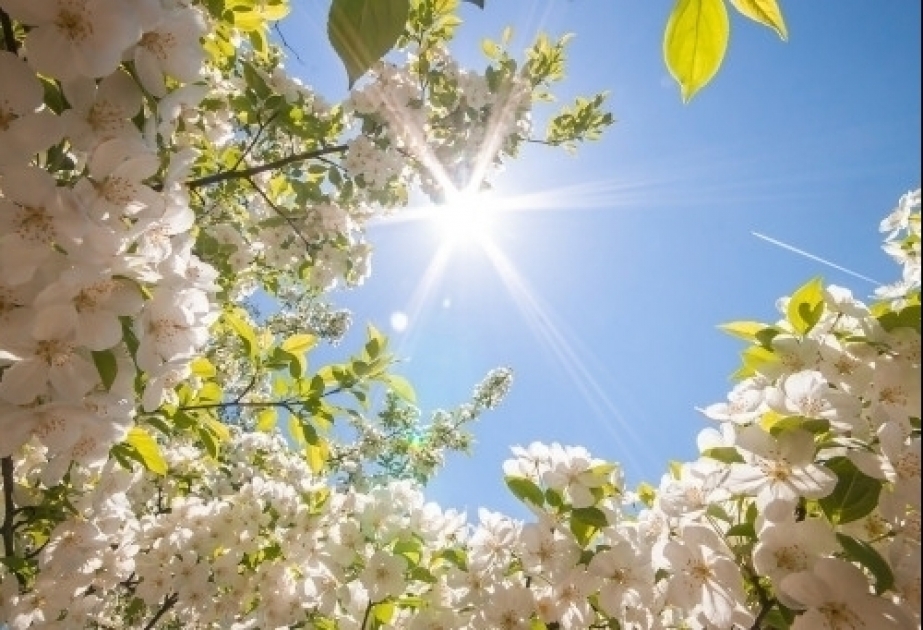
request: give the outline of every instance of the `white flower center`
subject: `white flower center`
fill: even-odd
[[[40,340],[36,346],[35,355],[45,361],[49,366],[58,367],[65,365],[69,362],[73,355],[75,347],[71,343],[58,339]]]
[[[71,0],[61,3],[61,8],[55,19],[54,24],[62,35],[68,39],[73,44],[81,43],[85,40],[92,36],[94,28],[93,23],[89,16],[86,14],[85,7],[81,6],[83,3]]]
[[[35,244],[50,244],[54,241],[55,228],[51,217],[43,207],[23,206],[19,206],[20,210],[18,220],[18,226],[15,232],[23,241],[29,241]]]
[[[839,602],[832,602],[820,607],[819,612],[827,619],[827,625],[830,630],[855,630],[866,627],[864,621],[859,617],[847,606],[843,603]]]

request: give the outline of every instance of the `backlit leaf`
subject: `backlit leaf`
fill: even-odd
[[[409,0],[333,0],[328,17],[328,35],[330,42],[345,66],[350,88],[375,63],[392,48],[404,30],[409,15]]]
[[[159,475],[166,475],[167,471],[167,464],[161,453],[159,445],[150,434],[140,427],[132,427],[129,431],[126,440],[127,443],[134,448],[140,459],[147,469]]]
[[[797,332],[801,334],[805,334],[810,331],[819,320],[823,313],[824,306],[823,295],[823,285],[820,277],[816,277],[806,283],[794,292],[789,300],[787,308],[787,318]]]
[[[740,13],[753,20],[775,30],[779,36],[783,41],[787,41],[788,37],[787,28],[780,8],[776,0],[730,0],[732,4]]]
[[[683,101],[687,102],[714,77],[721,65],[726,51],[729,37],[729,22],[724,0],[677,0],[667,24],[663,45],[666,64],[671,74],[680,85]]]

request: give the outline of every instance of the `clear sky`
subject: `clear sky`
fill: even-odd
[[[505,364],[515,369],[515,384],[504,405],[477,424],[473,457],[452,457],[428,491],[442,505],[472,509],[482,505],[520,515],[525,513],[503,486],[501,465],[512,445],[540,441],[587,446],[596,456],[621,462],[632,485],[644,479],[656,484],[670,459],[695,459],[695,435],[709,423],[693,409],[725,398],[741,344],[716,329],[718,323],[739,319],[776,320],[775,301],[817,274],[866,298],[876,285],[754,237],[756,231],[883,283],[897,279],[897,269],[881,251],[878,224],[903,193],[920,185],[921,114],[920,3],[912,1],[831,3],[783,1],[791,41],[783,43],[769,30],[732,14],[730,47],[721,72],[689,105],[683,105],[662,61],[661,37],[672,3],[617,0],[487,0],[485,11],[464,3],[457,52],[467,66],[483,67],[478,42],[512,24],[520,49],[541,29],[555,36],[573,31],[568,80],[557,93],[563,99],[610,89],[610,107],[618,121],[599,142],[582,147],[575,158],[545,147],[531,147],[493,183],[505,195],[529,194],[531,209],[499,214],[490,236],[493,247],[456,247],[440,267],[433,262],[443,243],[439,231],[422,221],[375,225],[369,233],[375,248],[372,276],[362,288],[333,298],[353,310],[357,336],[370,321],[385,329],[394,312],[408,314],[407,330],[390,332],[425,411],[461,403],[489,368]],[[333,101],[345,95],[346,76],[325,39],[325,3],[294,2],[295,11],[281,30],[304,62],[290,61],[289,69]],[[358,346],[347,338],[338,353]]]

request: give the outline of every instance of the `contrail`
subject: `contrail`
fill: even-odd
[[[832,262],[780,241],[765,235],[758,232],[752,231],[751,234],[758,238],[800,255],[838,270],[855,277],[866,281],[881,287],[881,283],[873,279],[836,264]]]

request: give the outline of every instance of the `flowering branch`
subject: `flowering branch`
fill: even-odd
[[[291,155],[281,159],[245,169],[227,171],[187,181],[186,185],[192,189],[234,179],[248,178],[260,173],[278,169],[287,165],[312,159],[316,159],[330,154],[341,153],[347,150],[347,145],[337,145]]]

